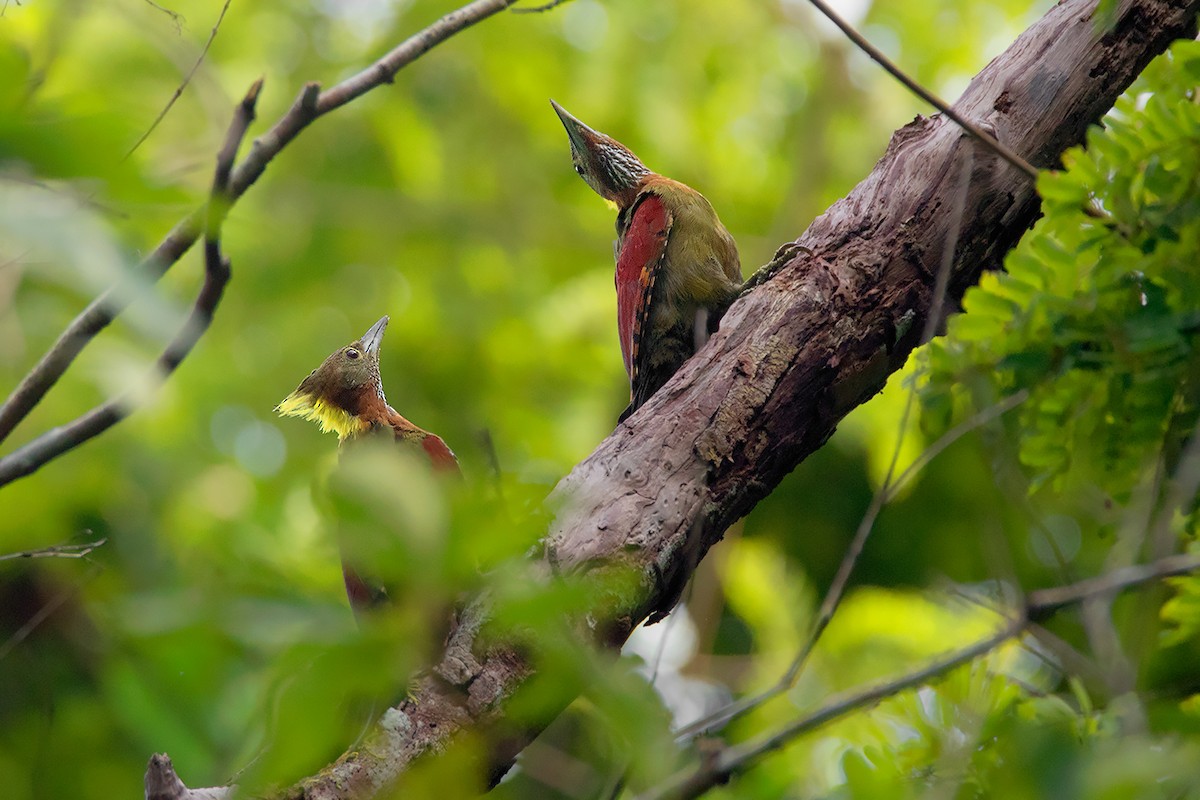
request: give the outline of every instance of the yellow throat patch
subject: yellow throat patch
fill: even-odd
[[[317,422],[323,432],[337,432],[340,441],[357,434],[364,428],[361,421],[340,408],[308,393],[292,392],[274,410],[281,416],[292,416]]]

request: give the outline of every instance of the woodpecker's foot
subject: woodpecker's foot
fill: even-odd
[[[813,251],[807,247],[794,242],[788,242],[779,247],[770,262],[759,269],[743,284],[741,296],[747,293],[768,280],[776,274],[778,270],[788,263],[799,254],[813,256]]]
[[[781,245],[777,250],[772,259],[771,265],[781,265],[789,261],[800,252],[810,256],[813,255],[813,250],[794,241]]]

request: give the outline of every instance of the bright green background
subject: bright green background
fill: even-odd
[[[230,214],[223,237],[234,275],[212,329],[170,382],[134,418],[1,493],[0,552],[108,536],[88,561],[0,562],[0,698],[0,791],[8,798],[137,796],[148,754],[166,750],[190,785],[221,783],[259,755],[245,781],[285,781],[314,771],[359,732],[362,700],[401,685],[421,653],[405,643],[486,566],[522,549],[539,525],[521,516],[610,431],[628,396],[615,335],[611,250],[613,215],[572,172],[565,137],[548,98],[632,147],[650,167],[702,189],[737,240],[747,275],[868,172],[893,130],[926,110],[799,2],[576,0],[543,15],[500,14],[434,50],[382,88],[317,123],[287,148]],[[102,3],[25,1],[0,16],[0,388],[12,387],[82,307],[203,199],[233,104],[258,75],[266,79],[252,138],[286,109],[305,80],[330,86],[455,5],[367,0],[269,4],[234,0],[204,63],[162,124],[132,156],[123,160],[195,61],[221,8],[215,1],[171,3],[179,21],[141,0]],[[796,691],[727,732],[734,741],[775,727],[836,691],[899,672],[987,633],[995,617],[947,587],[974,597],[1015,576],[1025,588],[1063,583],[1124,562],[1110,553],[1162,451],[1169,455],[1195,416],[1173,390],[1191,371],[1189,328],[1139,404],[1116,405],[1145,365],[1105,362],[1088,374],[1058,362],[1008,378],[1006,357],[1036,352],[1048,326],[1072,346],[1071,306],[1024,328],[967,329],[938,352],[901,447],[901,469],[953,421],[1022,385],[1041,392],[1008,424],[968,438],[938,458],[879,520],[849,597]],[[927,691],[820,731],[721,792],[728,797],[836,796],[1177,797],[1195,789],[1196,744],[1179,703],[1197,684],[1194,636],[1182,627],[1170,649],[1157,646],[1157,594],[1117,619],[1146,700],[1140,707],[1106,662],[1069,686],[1057,668],[1013,647]],[[922,358],[859,411],[712,553],[690,597],[699,653],[661,672],[663,682],[683,685],[682,675],[740,693],[769,684],[784,669],[894,453],[911,374]],[[452,514],[419,469],[383,465],[330,501],[334,438],[270,410],[323,356],[390,313],[382,369],[390,403],[452,444],[475,486],[491,482],[484,430],[493,441],[514,526],[495,524],[495,506],[464,499]],[[949,98],[1050,4],[884,1],[857,20],[868,36],[933,90]],[[139,381],[191,301],[203,267],[193,251],[93,344],[6,445],[13,447]],[[602,673],[541,769],[556,773],[555,747],[574,747],[587,763],[565,783],[583,796],[637,751],[631,786],[650,785],[673,767],[665,713],[627,659]],[[357,635],[343,603],[331,522],[376,524],[381,513],[416,540],[394,556],[419,601],[388,635]],[[1173,251],[1134,243],[1112,281],[1140,269],[1164,287],[1163,325],[1200,306],[1197,287],[1171,278],[1196,259],[1188,214],[1165,215],[1152,226],[1174,232]],[[1196,204],[1195,164],[1183,155],[1200,127],[1188,116],[1164,134],[1178,153],[1132,188],[1187,210]],[[1118,433],[1130,418],[1151,431],[1101,454],[1075,449],[1099,428]],[[418,785],[449,797],[473,783],[468,770],[434,766]],[[1160,150],[1121,144],[1093,177],[1124,164],[1137,175]],[[1189,66],[1156,87],[1174,109],[1197,79]],[[597,669],[588,659],[560,653],[564,686]],[[1082,318],[1120,326],[1130,307],[1076,308]],[[1105,206],[1133,226],[1154,203],[1111,200]],[[1072,614],[1054,630],[1087,653],[1090,641]],[[48,603],[62,606],[26,638],[9,638]],[[562,606],[535,594],[523,609],[550,622]],[[1070,186],[1063,183],[1062,230],[1078,231]],[[1096,418],[1069,437],[1056,435],[1082,409]],[[1069,294],[1095,277],[1084,267],[1057,288]],[[1095,371],[1107,376],[1106,393],[1093,398]],[[1068,454],[1047,462],[1047,440]],[[1031,270],[1058,257],[1043,248]]]

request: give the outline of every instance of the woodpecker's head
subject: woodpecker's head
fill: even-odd
[[[359,339],[335,351],[275,408],[280,416],[295,416],[316,421],[324,432],[336,432],[341,440],[354,435],[370,427],[370,422],[361,418],[370,397],[377,397],[385,402],[379,368],[379,351],[389,318],[385,315]]]
[[[573,116],[552,99],[551,104],[562,122],[569,137],[574,169],[598,195],[622,208],[633,202],[642,178],[651,172],[627,147],[611,137],[594,130]]]

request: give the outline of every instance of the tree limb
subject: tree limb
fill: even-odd
[[[905,363],[931,310],[937,269],[943,257],[961,160],[970,152],[975,164],[948,286],[948,298],[957,301],[985,268],[997,268],[1037,213],[1039,202],[1025,174],[967,138],[950,120],[920,118],[896,133],[871,175],[811,225],[773,276],[733,305],[712,340],[675,377],[559,484],[551,501],[561,505],[546,541],[545,561],[558,572],[626,568],[641,574],[643,593],[632,608],[611,608],[600,623],[619,642],[647,615],[661,611],[696,559],[803,459],[830,438],[840,418],[880,390],[889,375]],[[1090,19],[1095,2],[1068,0],[1054,8],[973,79],[955,109],[1038,167],[1055,166],[1065,148],[1081,142],[1087,126],[1097,122],[1151,59],[1176,38],[1194,35],[1197,2],[1127,1],[1113,30],[1101,36]],[[498,713],[496,705],[526,679],[529,666],[499,649],[480,655],[458,682],[471,702],[465,725],[475,725]],[[414,708],[397,709],[413,721],[460,700],[455,694],[431,685]],[[435,740],[443,743],[455,732],[442,725]],[[422,733],[408,734],[405,744],[418,746]]]
[[[567,0],[551,0],[538,6],[517,8],[513,9],[513,13],[527,14],[528,13],[543,13],[551,10],[569,1]]]
[[[556,574],[637,574],[640,583],[635,596],[612,598],[588,620],[599,637],[616,646],[648,615],[665,612],[701,556],[804,458],[827,441],[844,415],[879,391],[917,345],[933,304],[937,269],[944,257],[962,160],[973,158],[972,175],[946,295],[957,301],[984,269],[996,269],[1038,213],[1039,201],[1027,175],[972,140],[945,117],[919,118],[897,132],[871,174],[809,227],[728,311],[717,334],[652,398],[559,483],[550,501],[557,509],[539,564]],[[1067,147],[1078,144],[1152,58],[1176,38],[1193,36],[1199,0],[1126,0],[1111,31],[1099,33],[1092,20],[1096,0],[1063,0],[974,78],[955,110],[1038,168],[1054,167]],[[365,745],[280,796],[290,798],[368,798],[395,781],[417,757],[444,749],[457,734],[469,729],[491,735],[493,765],[499,775],[535,730],[515,731],[506,716],[506,702],[535,672],[517,647],[494,641],[476,643],[482,621],[475,612],[454,631],[438,664],[413,687],[411,698],[386,711]]]

